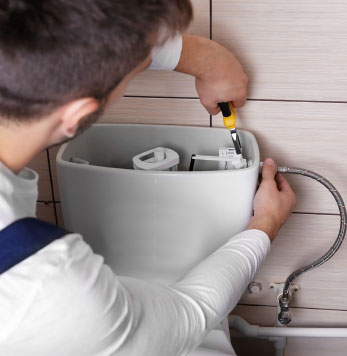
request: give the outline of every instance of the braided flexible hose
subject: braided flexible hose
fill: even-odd
[[[322,176],[312,171],[298,168],[278,167],[277,168],[278,173],[293,174],[302,175],[313,179],[317,181],[327,188],[333,196],[338,206],[340,217],[340,227],[338,235],[332,247],[321,257],[310,264],[298,269],[289,275],[286,280],[281,298],[282,305],[281,306],[281,311],[278,316],[278,320],[285,325],[289,324],[291,320],[289,316],[290,285],[296,278],[304,273],[320,266],[332,258],[340,247],[344,239],[346,232],[346,223],[347,219],[346,208],[343,199],[340,194],[334,186],[334,185]]]

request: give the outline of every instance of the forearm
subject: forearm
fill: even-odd
[[[191,75],[195,77],[199,78],[211,72],[208,67],[210,62],[211,62],[210,58],[214,56],[213,52],[213,48],[217,48],[221,46],[214,42],[206,38],[198,36],[188,35],[182,35],[182,49],[180,59],[175,69],[175,71]]]
[[[206,322],[209,326],[224,319],[236,305],[261,264],[265,258],[270,248],[269,238],[264,232],[257,230],[247,230],[235,236],[227,243],[193,269],[181,280],[173,286],[176,290],[183,291],[199,303],[202,309],[205,309]]]

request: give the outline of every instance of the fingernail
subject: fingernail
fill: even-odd
[[[273,159],[269,158],[268,158],[264,161],[264,165],[270,165],[268,166],[275,165],[275,163]]]

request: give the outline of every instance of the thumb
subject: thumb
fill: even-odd
[[[262,179],[265,180],[274,180],[276,173],[276,165],[272,158],[268,158],[264,161],[263,165],[262,174]]]

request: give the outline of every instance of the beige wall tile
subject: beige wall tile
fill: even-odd
[[[54,208],[54,204],[52,203],[47,204],[39,202],[38,204],[37,202],[37,217],[42,220],[49,222],[53,224],[57,224],[56,223]]]
[[[195,88],[195,78],[189,75],[172,71],[164,71],[146,70],[138,75],[130,84],[126,92],[126,96],[142,96],[165,97],[190,97],[199,98]]]
[[[339,229],[339,217],[332,215],[298,214],[294,214],[284,226],[279,235],[272,244],[270,253],[253,280],[261,283],[263,288],[260,293],[252,294],[246,291],[241,302],[244,304],[276,306],[276,292],[268,286],[273,282],[284,282],[290,273],[297,269],[313,262],[327,252],[336,240]],[[334,309],[347,310],[347,302],[345,296],[347,292],[347,286],[345,272],[347,268],[347,246],[345,242],[333,258],[320,267],[297,278],[294,283],[300,285],[300,291],[294,293],[294,299],[290,305],[301,308]]]
[[[28,166],[29,167],[36,171],[39,175],[39,193],[38,200],[47,201],[52,201],[51,185],[49,171],[48,161],[46,151],[44,151],[37,156]]]
[[[210,0],[191,0],[193,7],[194,14],[192,23],[191,23],[186,32],[190,34],[195,35],[201,36],[209,38],[210,34]]]
[[[278,99],[346,101],[347,79],[347,68],[346,64],[347,50],[347,23],[346,18],[347,2],[339,0],[328,1],[320,0],[307,0],[297,1],[275,0],[249,1],[241,0],[213,0],[212,12],[213,24],[212,34],[214,39],[234,52],[241,61],[250,79],[249,92],[249,98],[268,99]]]
[[[294,308],[291,310],[292,316],[292,321],[289,326],[293,327],[347,327],[347,311],[311,309]],[[250,306],[238,304],[231,314],[234,315],[238,315],[245,319],[248,323],[263,326],[274,326],[277,320],[277,308],[268,306]]]
[[[143,96],[154,96],[193,97],[197,97],[194,81],[193,77],[183,74],[170,71],[159,71],[147,70],[142,73],[133,80],[128,89],[126,95]],[[194,14],[194,19],[190,27],[188,28],[187,33],[198,35],[209,38],[210,34],[210,13],[209,0],[193,0]]]
[[[305,168],[315,171],[330,180],[337,188],[347,201],[347,167],[346,163],[347,149],[346,139],[347,135],[347,104],[286,102],[249,101],[243,109],[239,110],[238,129],[242,128],[251,131],[255,136],[259,144],[262,158],[273,157],[281,165]],[[338,212],[336,204],[330,193],[318,183],[308,178],[303,177],[286,175],[298,197],[297,212],[334,213]],[[221,115],[212,119],[214,126],[223,126]]]
[[[100,121],[101,122],[134,123],[157,124],[181,125],[194,126],[192,125],[209,126],[210,122],[209,114],[205,110],[198,99],[182,99],[148,98],[133,98],[125,97],[109,108]]]

